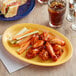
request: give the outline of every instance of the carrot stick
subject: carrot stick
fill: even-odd
[[[25,46],[20,49],[18,53],[20,55],[27,49],[30,44],[30,41],[28,41],[25,45]]]
[[[20,48],[24,47],[26,44],[27,43],[22,43],[24,44],[20,45]]]
[[[29,30],[19,35],[13,37],[13,41],[14,40],[22,36],[31,32],[33,32],[33,30]]]
[[[29,40],[30,40],[32,36],[30,36],[26,38],[18,44],[20,45],[20,46],[25,43]]]

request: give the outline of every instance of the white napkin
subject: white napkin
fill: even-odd
[[[6,68],[9,72],[10,73],[14,72],[24,67],[30,65],[28,64],[23,62],[17,59],[8,53],[4,48],[1,41],[1,36],[0,39],[0,58],[3,63],[4,64]]]

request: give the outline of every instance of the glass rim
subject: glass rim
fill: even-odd
[[[55,1],[59,2],[58,0],[48,0],[47,4],[48,3],[48,5],[50,7],[50,2]],[[65,7],[66,7],[66,2],[64,2],[65,3]],[[61,1],[64,1],[64,0],[61,0]],[[66,0],[65,0],[66,1]]]

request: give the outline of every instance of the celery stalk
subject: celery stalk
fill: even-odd
[[[19,41],[17,40],[12,40],[12,37],[11,37],[7,40],[12,44],[16,44],[20,42],[20,39]],[[27,31],[28,29],[27,28],[23,28],[17,35],[16,33],[16,36],[21,34]]]
[[[27,31],[28,29],[27,28],[23,28],[17,35],[16,33],[16,36],[21,34]]]
[[[11,36],[8,40],[11,44],[15,44],[17,40],[12,40],[12,38]]]
[[[18,38],[16,39],[19,40],[20,39],[28,36],[39,32],[40,31],[35,31],[30,33],[29,33]]]

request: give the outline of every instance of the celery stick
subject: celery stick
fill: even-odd
[[[20,39],[28,36],[39,32],[40,31],[35,31],[30,33],[29,33],[18,38],[16,39],[19,40]]]
[[[16,36],[21,34],[27,31],[28,29],[27,28],[23,28],[17,35],[16,33]]]
[[[23,40],[19,40],[15,43],[17,44],[21,42]]]
[[[21,40],[17,40],[16,44],[17,44],[24,40],[25,38]]]
[[[16,42],[17,41],[13,40],[9,43],[14,44],[16,44]]]
[[[11,36],[8,40],[11,44],[14,44],[18,41],[16,40],[12,40],[12,38]]]
[[[15,40],[10,40],[12,41],[8,40],[11,44],[16,44],[17,41]]]
[[[11,39],[13,38],[11,37],[7,40],[12,44],[17,44],[20,40],[19,41]],[[27,31],[28,29],[27,28],[23,28],[17,35],[16,33],[16,36],[21,34]]]

